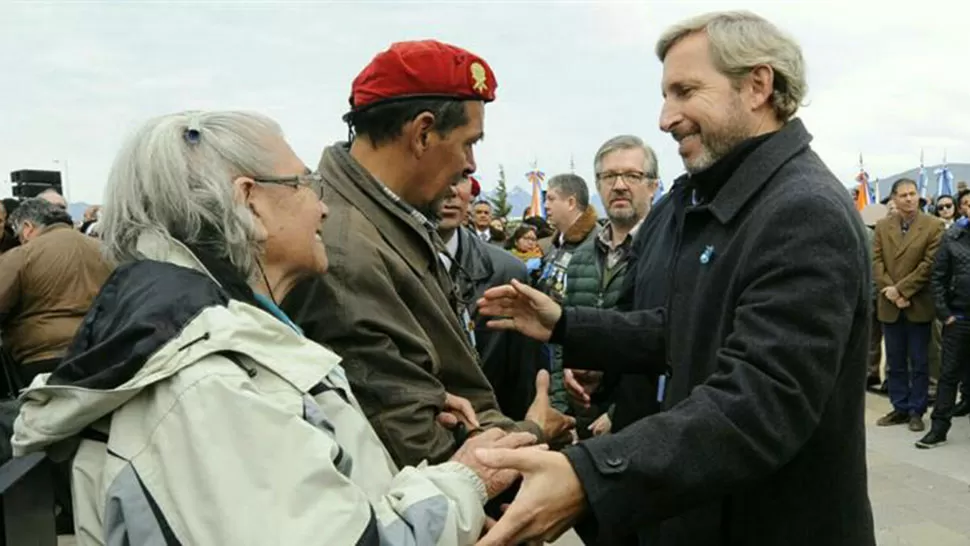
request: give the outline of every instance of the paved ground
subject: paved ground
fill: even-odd
[[[867,402],[869,485],[877,529],[877,545],[882,546],[970,546],[970,421],[966,417],[955,420],[946,445],[930,450],[918,450],[912,445],[922,434],[910,432],[905,426],[887,427],[874,427],[875,420],[890,410],[889,402],[883,397],[869,395]]]
[[[877,532],[876,537],[878,546],[970,546],[970,420],[963,418],[955,420],[946,445],[932,450],[917,450],[913,444],[923,434],[911,432],[904,426],[875,427],[876,419],[889,411],[890,406],[886,398],[868,393],[866,414],[869,471],[869,487]],[[581,541],[574,535],[568,535],[557,541],[556,546],[581,546]]]
[[[932,450],[918,450],[912,445],[921,435],[909,431],[905,426],[887,427],[875,427],[876,419],[887,412],[890,407],[885,397],[869,394],[867,400],[869,484],[877,531],[877,545],[883,546],[970,546],[970,420],[963,418],[956,420],[948,436],[948,444]],[[570,533],[558,540],[556,546],[581,546],[581,542],[575,534]],[[61,546],[73,545],[73,541],[61,539]]]

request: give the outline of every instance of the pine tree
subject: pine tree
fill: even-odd
[[[499,164],[499,174],[498,185],[493,197],[489,197],[489,201],[493,204],[493,218],[498,219],[505,219],[511,213],[511,206],[508,201],[508,196],[507,192],[506,179],[503,166]]]

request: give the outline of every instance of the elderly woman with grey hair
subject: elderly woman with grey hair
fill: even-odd
[[[62,365],[52,374],[39,376],[25,393],[13,440],[17,455],[44,449],[54,457],[72,455],[75,517],[79,544],[472,544],[477,539],[485,521],[483,503],[512,483],[514,472],[486,470],[475,458],[475,447],[527,445],[535,440],[531,435],[489,431],[472,438],[448,463],[397,470],[354,399],[337,355],[307,339],[276,305],[300,278],[326,271],[327,257],[319,232],[328,211],[321,198],[321,182],[296,156],[273,121],[258,115],[238,112],[178,113],[149,121],[122,148],[108,181],[101,235],[109,257],[119,264],[92,307]]]

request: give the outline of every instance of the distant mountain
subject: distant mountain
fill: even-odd
[[[521,187],[517,186],[508,191],[507,200],[511,206],[512,211],[508,217],[517,219],[521,218],[524,210],[531,205],[531,190],[528,191]],[[596,209],[598,213],[601,217],[605,216],[605,210],[598,195],[595,191],[591,191],[590,199],[591,203]],[[495,196],[495,189],[489,192],[485,192],[485,197],[492,198]]]
[[[893,183],[900,178],[908,178],[914,180],[918,180],[919,171],[918,167],[886,177],[880,177],[879,182],[879,190],[881,198],[887,198],[891,193],[891,188]],[[956,194],[956,184],[961,181],[965,181],[970,183],[970,163],[953,163],[946,165],[953,175],[953,190]],[[927,179],[927,196],[936,196],[938,192],[938,186],[936,170],[942,168],[942,164],[924,166]]]

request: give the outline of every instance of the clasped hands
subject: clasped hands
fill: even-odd
[[[911,302],[907,298],[903,297],[895,286],[890,286],[881,290],[881,294],[896,305],[897,308],[904,309],[910,306]]]
[[[514,502],[506,508],[505,513],[498,522],[488,520],[479,546],[495,546],[520,543],[529,540],[553,540],[570,528],[581,513],[584,503],[582,488],[565,456],[559,453],[549,452],[546,444],[536,445],[536,436],[526,432],[507,433],[497,428],[492,428],[468,438],[451,459],[470,468],[484,483],[490,500],[510,487],[521,476],[522,486]],[[551,427],[567,432],[575,425],[575,420],[551,409],[548,396],[549,372],[541,371],[537,377],[537,396],[526,417],[536,422],[546,431]],[[469,400],[447,393],[444,413],[438,415],[438,422],[443,424],[463,422],[470,430],[478,429],[478,422]],[[542,513],[536,513],[535,506],[546,507]]]

